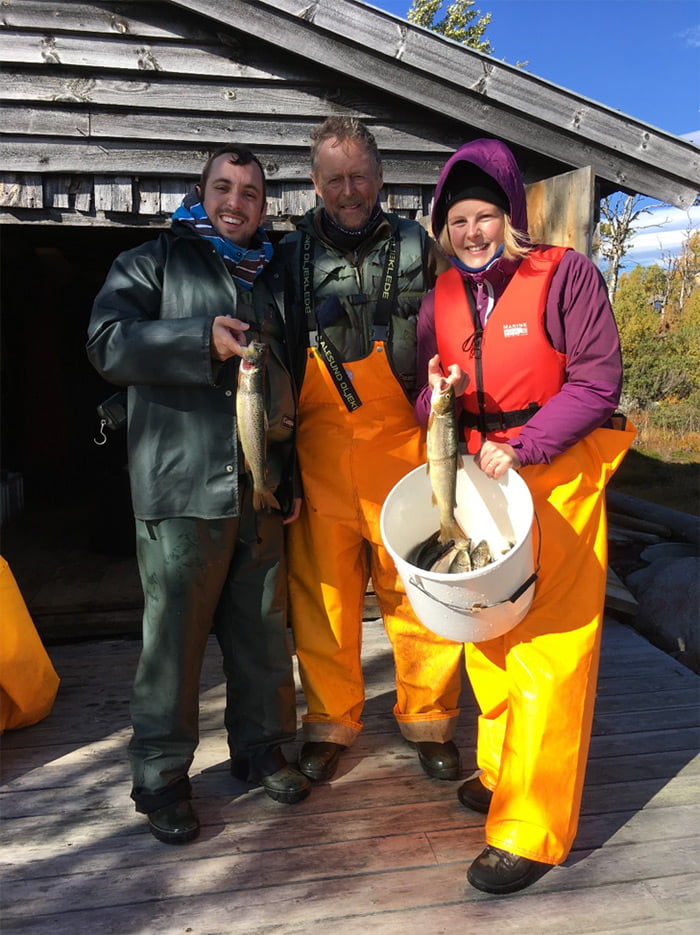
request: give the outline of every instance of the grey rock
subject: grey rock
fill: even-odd
[[[640,557],[646,562],[651,563],[663,558],[679,558],[693,556],[698,556],[700,553],[700,547],[697,543],[683,542],[660,542],[648,546],[643,550]]]
[[[697,672],[700,665],[700,556],[676,557],[669,555],[657,559],[646,567],[635,571],[627,576],[625,584],[640,604],[634,623],[635,628],[657,646],[674,656]]]

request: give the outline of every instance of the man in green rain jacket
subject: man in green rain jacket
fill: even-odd
[[[258,160],[246,149],[232,144],[214,153],[204,167],[200,181],[173,216],[171,229],[156,240],[119,255],[95,301],[88,333],[88,357],[100,374],[111,383],[128,387],[128,453],[139,567],[144,595],[143,647],[135,678],[131,707],[133,734],[129,747],[136,810],[146,814],[152,835],[168,843],[182,843],[197,837],[200,822],[193,808],[188,773],[198,741],[199,680],[204,652],[212,627],[221,648],[227,684],[225,722],[234,777],[260,785],[279,802],[294,803],[308,795],[310,782],[286,761],[280,746],[294,738],[296,723],[293,672],[287,637],[283,523],[295,518],[293,497],[295,398],[288,370],[282,311],[283,281],[272,260],[272,247],[261,226],[266,212],[264,173]],[[267,486],[274,492],[281,509],[254,510],[253,483],[240,452],[235,412],[240,360],[249,339],[269,345],[266,373],[267,443]]]

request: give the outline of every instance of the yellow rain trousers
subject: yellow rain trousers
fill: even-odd
[[[11,570],[6,560],[0,555],[0,676],[0,732],[30,726],[47,716],[53,706],[59,683],[59,679],[42,643]]]
[[[370,574],[394,656],[397,698],[394,713],[404,737],[411,742],[451,740],[456,726],[461,679],[463,646],[434,635],[415,618],[392,560],[380,540],[379,515],[387,494],[402,477],[425,461],[424,435],[416,423],[412,408],[388,365],[383,343],[377,342],[367,358],[347,363],[344,367],[363,403],[354,412],[348,412],[324,364],[313,347],[308,350],[306,371],[300,399],[297,444],[305,498],[302,515],[287,529],[291,618],[300,673],[308,709],[303,719],[305,740],[336,742],[350,747],[362,727],[361,716],[365,697],[361,661],[363,601]]]
[[[631,444],[636,432],[629,424],[625,430],[598,429],[546,465],[527,466],[520,471],[532,495],[541,531],[541,565],[532,606],[524,620],[503,637],[466,646],[466,667],[481,713],[478,726],[477,757],[484,784],[494,792],[485,827],[486,843],[543,863],[558,864],[566,859],[576,834],[593,717],[607,572],[607,533],[603,490]]]

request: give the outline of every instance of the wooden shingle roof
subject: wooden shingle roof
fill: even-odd
[[[387,206],[419,215],[427,213],[437,175],[448,154],[466,140],[484,135],[498,136],[512,145],[528,183],[584,166],[592,167],[599,197],[617,190],[641,193],[683,208],[692,205],[700,188],[700,151],[697,146],[356,0],[150,0],[141,3],[4,0],[0,25],[0,103],[3,131],[0,140],[0,223],[34,220],[77,223],[150,223],[170,212],[197,175],[208,152],[225,142],[244,141],[262,158],[270,183],[270,212],[278,218],[297,216],[316,201],[308,177],[308,140],[311,127],[331,113],[358,115],[372,128],[384,158]]]

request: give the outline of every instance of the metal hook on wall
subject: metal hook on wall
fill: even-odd
[[[94,444],[98,446],[103,446],[107,441],[107,437],[104,430],[106,423],[106,419],[101,419],[100,424],[99,433],[100,431],[101,440],[98,438],[93,438]]]

